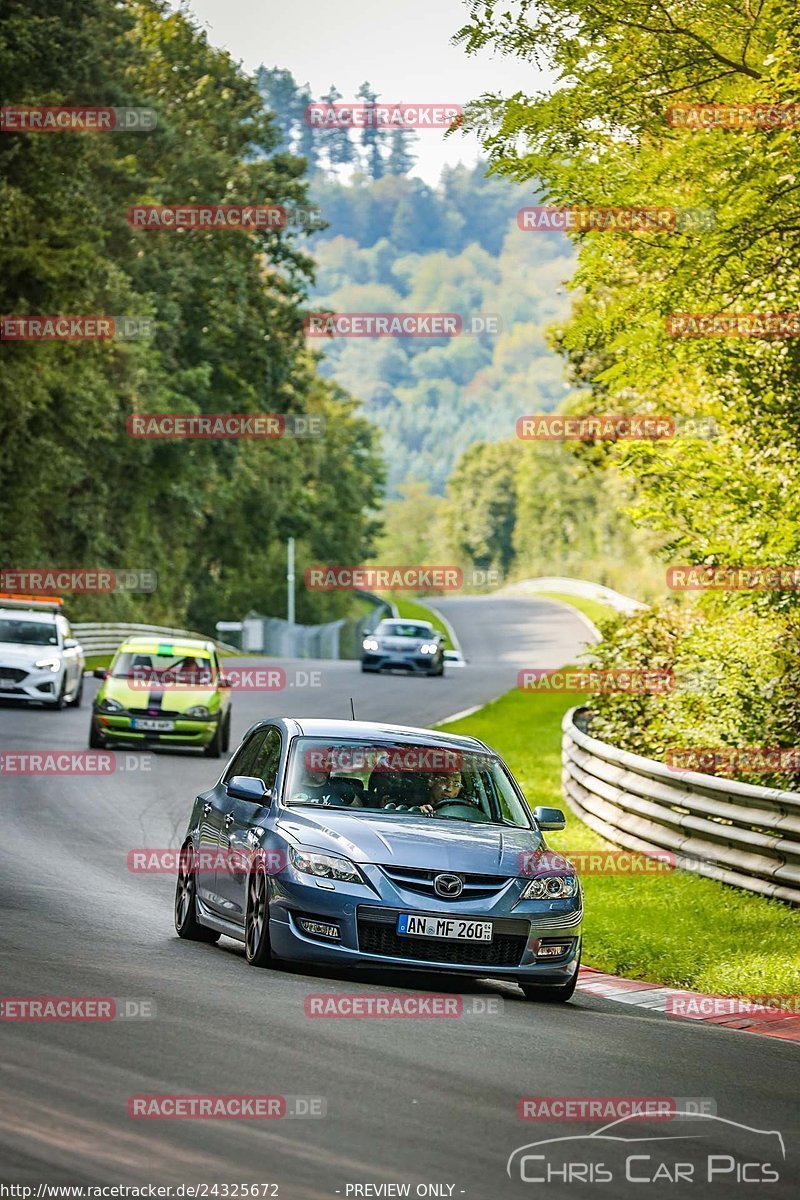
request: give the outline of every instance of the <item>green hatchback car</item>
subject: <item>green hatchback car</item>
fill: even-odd
[[[125,745],[145,748],[174,746],[202,748],[208,757],[218,757],[229,749],[231,722],[231,684],[222,673],[214,642],[189,639],[160,642],[144,636],[129,639],[120,646],[108,670],[98,669],[93,673],[103,681],[94,700],[89,736],[89,747],[95,749]]]

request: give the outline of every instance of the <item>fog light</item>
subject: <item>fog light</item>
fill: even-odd
[[[560,957],[568,953],[572,946],[572,940],[564,942],[550,942],[541,944],[537,953],[537,958],[551,958]]]
[[[338,940],[340,937],[340,931],[338,925],[326,923],[309,919],[300,918],[299,923],[305,932],[315,936]]]

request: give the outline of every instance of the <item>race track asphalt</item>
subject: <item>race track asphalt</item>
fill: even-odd
[[[410,1194],[492,1199],[523,1196],[743,1197],[797,1195],[799,1052],[797,1045],[673,1019],[581,993],[568,1006],[531,1005],[512,984],[412,974],[370,975],[291,968],[263,972],[247,967],[240,944],[198,945],[177,940],[172,923],[173,877],[127,870],[130,848],[178,846],[195,795],[216,779],[220,765],[191,752],[119,755],[114,776],[0,776],[0,954],[3,996],[101,996],[147,1000],[156,1007],[152,1019],[85,1023],[0,1021],[0,1182],[7,1184],[275,1184],[259,1194],[294,1200],[405,1194],[379,1185],[408,1185]],[[289,685],[281,693],[240,692],[234,696],[234,741],[255,720],[272,714],[347,717],[352,696],[358,718],[427,726],[513,688],[518,668],[572,662],[588,635],[585,624],[567,608],[541,599],[460,598],[437,605],[457,631],[467,662],[441,679],[363,676],[354,662],[285,662]],[[778,1183],[737,1182],[731,1175],[670,1185],[625,1183],[621,1144],[611,1144],[605,1161],[614,1160],[614,1181],[537,1184],[506,1175],[507,1156],[526,1142],[592,1132],[598,1123],[536,1124],[517,1118],[521,1096],[709,1097],[724,1121],[783,1134],[787,1156]],[[324,1098],[326,1116],[275,1120],[134,1120],[127,1115],[130,1095],[167,1093],[283,1095]],[[499,1011],[451,1019],[309,1019],[303,1004],[309,992],[449,991]],[[87,698],[82,709],[56,712],[0,706],[0,749],[85,749],[89,715]],[[719,1121],[693,1142],[686,1160],[699,1164],[708,1151],[725,1156],[733,1139],[756,1137]],[[319,686],[307,686],[308,671],[320,671]]]

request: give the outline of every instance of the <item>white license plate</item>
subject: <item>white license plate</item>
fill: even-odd
[[[454,940],[463,940],[488,942],[492,941],[492,923],[487,921],[478,921],[461,918],[444,918],[406,914],[402,914],[398,917],[397,930],[398,935],[417,936]]]
[[[16,680],[9,677],[4,677],[0,676],[0,690],[13,688],[17,686]]]
[[[166,732],[174,730],[174,721],[170,720],[142,719],[137,718],[132,720],[132,726],[134,730],[141,731],[147,731]]]

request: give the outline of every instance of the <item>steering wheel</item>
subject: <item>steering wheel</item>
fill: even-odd
[[[469,820],[474,820],[488,822],[490,819],[477,804],[464,800],[456,800],[444,799],[435,803],[432,807],[435,813],[444,808],[461,810],[460,819]],[[446,815],[459,816],[459,813],[445,814]],[[468,815],[464,814],[462,810],[467,810]]]

